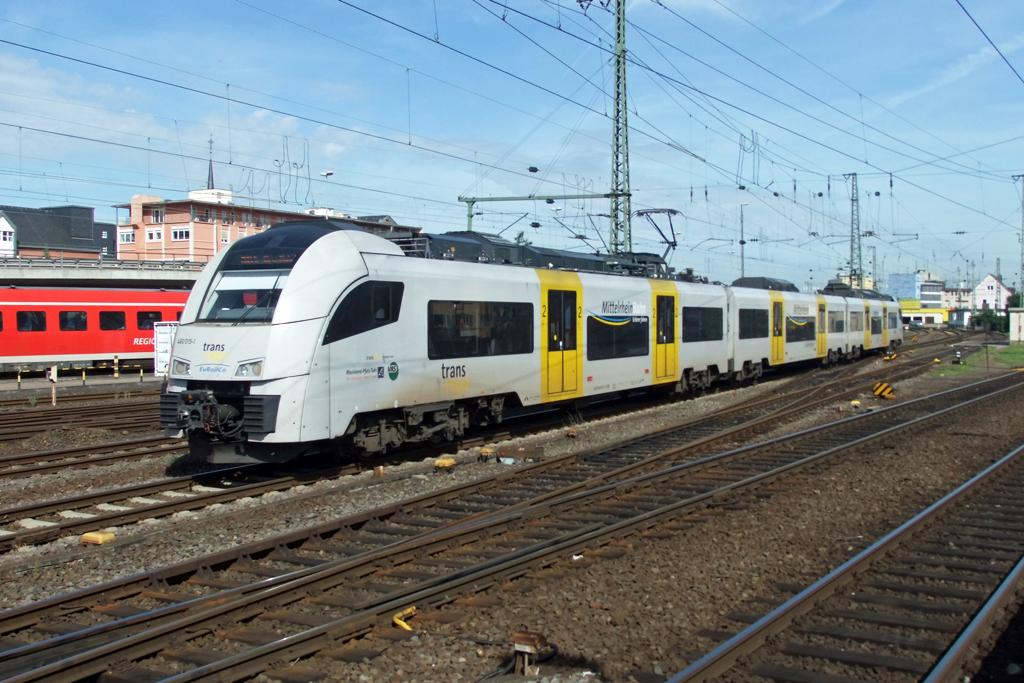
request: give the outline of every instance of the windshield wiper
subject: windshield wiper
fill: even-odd
[[[246,309],[231,325],[235,326],[241,323],[251,312],[255,310],[272,295],[281,290],[273,289],[269,289],[263,296],[259,298],[253,306]]]

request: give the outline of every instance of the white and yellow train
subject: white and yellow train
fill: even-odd
[[[696,391],[724,379],[758,378],[766,368],[797,362],[831,363],[902,343],[899,304],[883,297],[837,296],[623,275],[410,257],[394,243],[337,221],[287,223],[236,242],[210,262],[196,283],[182,315],[161,407],[161,423],[168,433],[186,433],[194,450],[215,462],[283,461],[310,452],[341,448],[372,456],[410,442],[452,440],[475,426],[497,423],[508,409],[578,401],[639,390]]]

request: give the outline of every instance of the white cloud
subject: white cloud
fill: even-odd
[[[948,66],[936,77],[929,82],[918,87],[896,95],[887,102],[887,107],[892,108],[898,106],[927,93],[952,84],[965,78],[994,61],[1002,62],[997,53],[990,46],[986,45],[973,53],[961,57]],[[1013,53],[1024,47],[1024,33],[1019,33],[1002,45],[1000,49],[1004,55]]]

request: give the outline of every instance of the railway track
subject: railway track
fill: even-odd
[[[545,569],[575,566],[621,552],[615,540],[657,526],[667,530],[690,527],[686,514],[841,454],[848,449],[900,430],[922,426],[950,412],[1020,395],[1022,377],[1014,373],[759,444],[639,474],[613,483],[596,478],[591,486],[550,487],[564,481],[542,463],[504,477],[513,487],[476,488],[471,484],[276,539],[0,614],[3,647],[12,648],[0,655],[0,675],[14,676],[11,681],[78,680],[107,671],[103,680],[158,680],[180,674],[175,680],[233,680],[266,672],[274,678],[337,674],[337,662],[362,660],[367,646],[340,644],[362,635],[378,633],[369,643],[381,646],[387,635],[375,631],[376,622],[413,605],[426,612],[457,600],[485,607],[494,596],[477,594],[496,585],[513,592],[543,578]],[[281,662],[310,657],[301,667],[279,666]],[[583,467],[592,467],[598,459],[583,457]],[[530,505],[509,506],[532,497]],[[644,450],[647,438],[635,441]]]
[[[187,444],[179,439],[160,437],[152,437],[105,444],[46,451],[37,451],[5,456],[0,456],[0,480],[7,478],[16,478],[60,472],[70,469],[77,469],[138,459],[185,453],[189,450]]]
[[[155,397],[158,401],[160,390],[133,390],[131,385],[125,385],[126,389],[121,391],[75,394],[62,393],[58,384],[58,404],[123,400],[127,396],[139,398],[148,398]],[[29,396],[7,399],[0,399],[0,410],[19,409],[45,409],[49,405],[49,395],[43,396],[35,392],[26,391]],[[37,399],[34,406],[31,402],[32,398]]]
[[[670,683],[700,683],[725,676],[734,681],[755,677],[786,683],[837,683],[854,680],[921,681],[935,683],[963,680],[963,665],[972,655],[971,650],[986,636],[998,612],[1011,602],[1024,573],[1024,449],[1021,446],[892,532],[739,633],[711,632],[704,635],[726,641],[672,679]]]
[[[295,474],[270,465],[235,468],[188,477],[180,477],[0,510],[0,553],[22,546],[45,544],[63,537],[126,525],[288,489],[365,470],[365,464],[348,464],[338,467],[313,469],[308,467]],[[931,366],[927,363],[909,363],[898,372],[890,366],[854,376],[858,366],[836,367],[820,373],[796,377],[775,392],[684,423],[636,442],[632,441],[581,456],[564,456],[543,463],[543,469],[553,472],[543,486],[548,491],[565,490],[634,475],[638,470],[656,468],[710,451],[722,443],[823,404],[870,387],[881,373],[892,379],[909,376]],[[143,452],[131,451],[71,461],[66,465],[50,461],[35,466],[35,471],[59,471],[67,467],[83,467],[124,458],[146,457],[155,453],[181,452],[182,447],[166,444]],[[523,500],[523,492],[514,487],[507,494],[492,493],[499,507]],[[497,486],[503,482],[483,480],[477,484],[481,488]],[[31,473],[29,466],[11,470],[12,476]],[[58,457],[51,451],[44,458]],[[28,460],[32,454],[15,457]],[[557,416],[549,427],[561,421]]]
[[[52,429],[70,427],[127,430],[131,431],[159,429],[159,404],[151,400],[130,400],[113,403],[87,406],[50,407],[43,410],[8,412],[0,413],[0,441],[21,440]]]

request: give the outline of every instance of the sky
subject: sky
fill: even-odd
[[[293,210],[326,206],[353,216],[388,214],[401,223],[436,233],[466,229],[466,197],[605,194],[611,185],[614,2],[563,0],[276,0],[183,0],[141,3],[7,0],[0,8],[0,204],[33,207],[75,204],[95,207],[97,220],[114,222],[135,193],[177,199],[205,186],[211,150],[217,187],[234,191],[236,203]],[[880,277],[922,269],[937,272],[950,286],[1000,270],[1006,285],[1021,282],[1021,182],[1012,178],[1024,169],[1024,3],[971,0],[779,0],[625,0],[630,180],[633,210],[670,209],[679,213],[633,217],[633,250],[666,254],[672,266],[727,283],[741,275],[740,227],[743,223],[745,275],[785,278],[801,287],[819,287],[849,268],[852,177],[856,173],[864,271]],[[473,229],[573,251],[605,250],[609,232],[608,199],[476,203]]]

